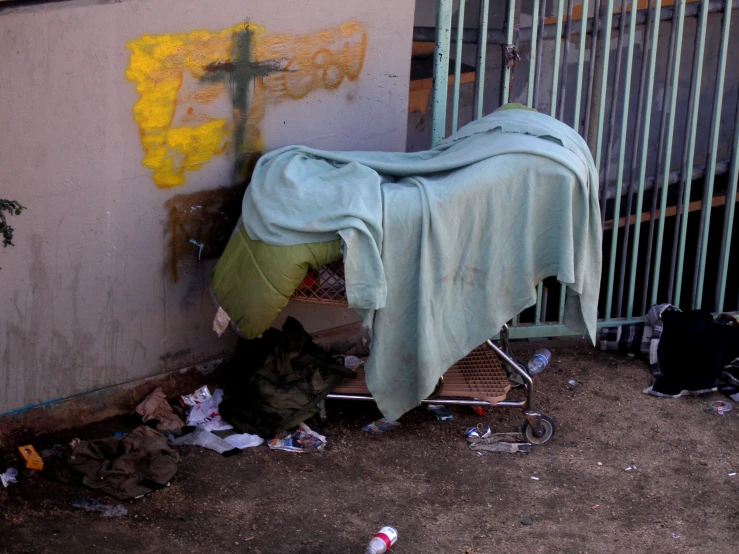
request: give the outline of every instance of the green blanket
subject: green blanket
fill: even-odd
[[[232,237],[212,273],[211,289],[218,303],[226,312],[245,338],[252,339],[262,334],[285,307],[295,290],[305,278],[308,271],[341,259],[340,240],[311,244],[302,244],[291,246],[273,246],[249,238],[241,225]]]
[[[300,146],[287,147],[264,155],[257,165],[243,201],[243,223],[249,236],[274,245],[284,246],[342,239],[349,304],[362,314],[365,324],[372,329],[371,354],[366,367],[366,382],[384,415],[392,421],[430,394],[446,369],[496,333],[505,322],[536,302],[535,284],[551,275],[567,285],[568,299],[563,323],[595,338],[601,263],[601,230],[599,222],[598,179],[593,160],[583,140],[569,127],[541,113],[510,109],[497,112],[467,125],[430,151],[414,153],[355,152],[326,152]]]

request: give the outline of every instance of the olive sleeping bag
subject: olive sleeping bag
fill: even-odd
[[[309,271],[342,259],[341,239],[324,242],[300,244],[292,246],[274,246],[249,238],[241,223],[236,230],[213,271],[211,289],[217,301],[246,339],[256,338],[263,333],[286,306],[297,287],[304,281]]]

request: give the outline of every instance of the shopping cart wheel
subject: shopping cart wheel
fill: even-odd
[[[536,436],[532,427],[528,420],[524,422],[521,430],[522,434],[529,443],[539,445],[547,443],[555,434],[555,425],[552,419],[545,415],[541,415],[541,420],[542,432],[541,436]]]

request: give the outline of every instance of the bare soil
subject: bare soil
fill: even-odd
[[[494,409],[481,419],[468,408],[454,408],[454,421],[436,422],[424,408],[403,416],[400,427],[380,437],[372,437],[359,428],[380,416],[373,404],[330,402],[327,447],[323,453],[301,454],[269,451],[265,445],[229,459],[199,448],[181,448],[182,464],[170,487],[127,505],[129,516],[112,519],[71,508],[77,497],[84,494],[115,505],[115,499],[49,481],[39,473],[22,469],[20,482],[0,492],[0,553],[75,552],[160,552],[339,553],[361,552],[372,534],[385,524],[397,527],[400,536],[393,553],[415,553],[580,552],[739,553],[739,476],[728,476],[739,469],[739,409],[722,416],[705,412],[709,401],[723,397],[718,394],[698,398],[660,399],[641,394],[651,379],[645,361],[607,353],[577,343],[555,351],[552,367],[537,378],[541,411],[555,419],[558,432],[552,441],[528,454],[487,453],[481,456],[467,449],[462,430],[482,420],[498,431],[516,431],[524,420],[519,410]],[[133,418],[118,418],[90,427],[36,440],[40,448],[77,436],[91,440],[135,427]],[[21,466],[15,452],[0,453],[0,467]],[[525,359],[525,344],[515,352]]]

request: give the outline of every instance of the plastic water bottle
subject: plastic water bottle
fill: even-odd
[[[396,543],[398,536],[397,532],[393,527],[387,526],[381,529],[370,541],[365,550],[365,554],[384,554],[388,552],[392,545]]]
[[[548,365],[551,358],[551,352],[545,348],[539,348],[528,362],[528,371],[530,375],[535,375],[542,372]]]

